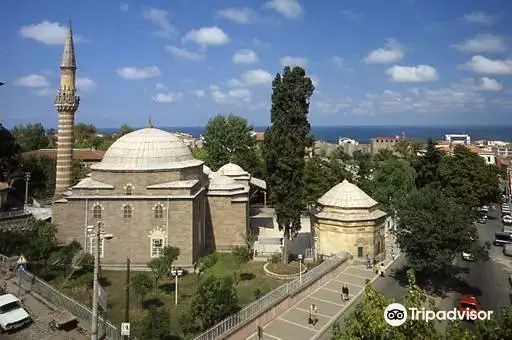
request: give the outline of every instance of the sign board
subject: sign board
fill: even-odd
[[[107,310],[107,293],[103,287],[98,283],[98,303],[102,308],[103,310]]]
[[[122,323],[121,324],[121,335],[124,336],[130,336],[130,323],[124,322]]]

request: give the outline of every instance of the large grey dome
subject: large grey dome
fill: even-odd
[[[90,166],[93,170],[116,171],[141,171],[178,169],[202,165],[203,162],[194,158],[189,148],[174,134],[159,129],[151,128],[145,128],[127,134],[115,141],[106,152],[101,162]]]

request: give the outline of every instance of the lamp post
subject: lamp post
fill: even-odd
[[[21,292],[22,276],[22,272],[25,271],[25,267],[27,262],[23,255],[21,255],[18,260],[17,263],[17,267],[19,278],[19,284],[18,297],[21,297]]]
[[[302,285],[302,265],[303,255],[301,254],[298,255],[299,265],[299,284]]]
[[[175,305],[179,304],[178,303],[178,278],[183,275],[183,271],[182,268],[174,268],[172,269],[171,270],[171,275],[175,277]]]
[[[104,222],[98,221],[95,225],[87,226],[87,231],[94,236],[95,247],[94,250],[94,262],[93,285],[92,312],[91,329],[91,340],[98,340],[98,300],[99,284],[98,280],[100,263],[100,250],[101,242],[106,239],[108,240],[113,238],[113,234],[106,234],[104,230]]]
[[[27,209],[28,205],[28,194],[29,184],[31,176],[31,173],[27,171],[26,173],[25,171],[25,177],[24,175],[25,181],[25,209]]]

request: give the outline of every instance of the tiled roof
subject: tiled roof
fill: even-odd
[[[126,134],[120,138],[110,146],[101,162],[90,166],[93,170],[116,171],[139,171],[160,170],[181,169],[200,165],[204,162],[194,158],[188,146],[183,143],[179,137],[174,134],[159,129],[151,128],[145,128]]]
[[[357,186],[345,180],[343,182],[338,184],[332,188],[319,199],[318,198],[318,203],[325,206],[340,208],[356,209],[360,208],[367,209],[371,208],[377,205],[378,203]]]
[[[101,161],[105,153],[104,151],[88,149],[73,149],[73,159],[84,161],[94,161],[98,162]],[[56,159],[57,153],[57,149],[41,149],[33,151],[25,152],[22,155],[23,158],[42,157],[47,157],[52,159]]]

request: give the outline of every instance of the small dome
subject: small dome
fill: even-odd
[[[210,167],[207,166],[203,164],[203,173],[207,175],[209,175],[213,172]]]
[[[106,152],[101,162],[91,166],[92,170],[119,171],[138,171],[179,169],[201,165],[203,162],[194,158],[189,148],[174,134],[159,129],[151,128],[144,128],[127,134],[115,141]]]
[[[357,209],[368,209],[373,207],[378,204],[378,203],[357,186],[345,180],[343,182],[338,184],[332,188],[317,201],[320,205],[340,208]]]
[[[242,184],[229,177],[219,174],[218,174],[212,178],[210,182],[209,189],[210,190],[229,190],[242,189],[246,187]]]
[[[238,165],[237,165],[233,163],[228,163],[219,168],[217,172],[222,175],[227,176],[243,176],[248,174],[245,170]]]

